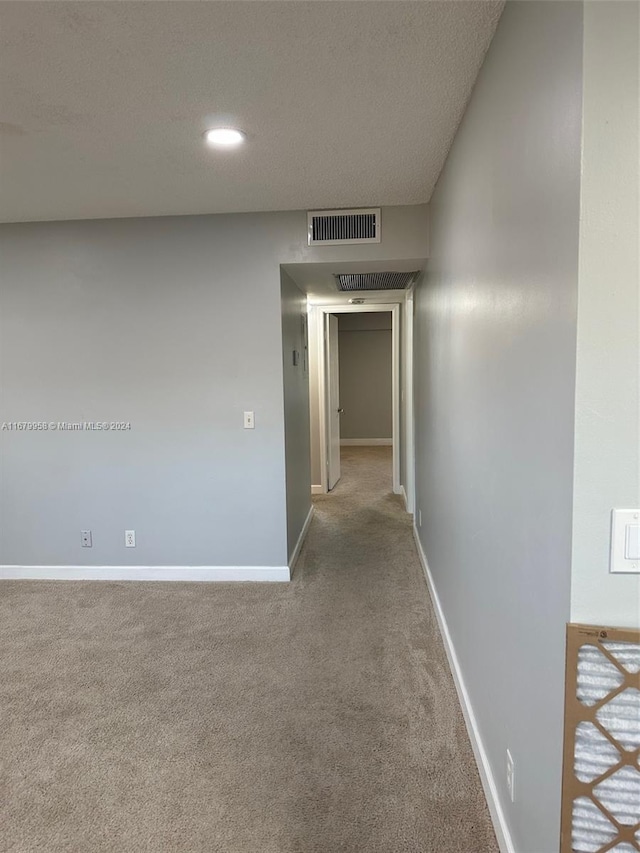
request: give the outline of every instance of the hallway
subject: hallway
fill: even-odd
[[[440,635],[413,540],[411,518],[404,510],[402,498],[391,493],[391,447],[348,447],[341,447],[342,478],[331,494],[314,497],[316,513],[293,580],[306,589],[305,599],[323,622],[314,633],[324,652],[322,683],[316,687],[339,712],[342,747],[335,751],[354,783],[343,777],[333,798],[339,809],[333,842],[320,850],[433,853],[494,853],[498,850]],[[330,743],[335,737],[329,720],[323,736]]]
[[[391,494],[390,447],[343,449],[343,479],[332,494],[315,499],[316,514],[291,585],[217,584],[3,582],[0,606],[0,647],[3,651],[0,703],[8,710],[0,732],[4,792],[1,799],[2,852],[174,853],[490,853],[497,851],[475,764],[412,538],[411,525],[400,498]]]

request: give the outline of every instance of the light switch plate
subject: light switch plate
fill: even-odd
[[[626,525],[625,559],[640,562],[640,523],[636,523],[638,524]]]
[[[640,509],[613,509],[612,513],[611,536],[610,573],[640,573],[640,561],[637,557],[638,529],[640,525]]]

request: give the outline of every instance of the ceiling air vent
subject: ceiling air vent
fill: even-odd
[[[312,211],[308,212],[308,245],[332,245],[370,243],[380,243],[380,208],[371,209]]]
[[[356,291],[389,290],[400,290],[409,287],[418,275],[418,270],[408,272],[380,272],[356,274],[335,274],[336,281],[338,290],[343,292]]]

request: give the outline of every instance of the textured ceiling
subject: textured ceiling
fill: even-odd
[[[19,2],[0,2],[0,220],[7,221],[65,219],[408,204],[428,202],[497,22],[503,3],[475,0],[370,2],[366,0],[322,2],[221,2],[153,2]],[[202,132],[216,124],[236,124],[248,133],[248,142],[240,151],[214,152],[203,144]]]

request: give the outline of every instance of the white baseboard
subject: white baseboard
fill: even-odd
[[[292,572],[303,545],[314,513],[314,507],[311,506],[298,539],[292,555],[289,561],[289,571]]]
[[[93,580],[116,581],[178,581],[201,582],[244,582],[248,581],[263,582],[286,582],[290,580],[290,569],[286,566],[88,566],[6,566],[0,566],[0,580],[16,579],[33,580]]]
[[[400,485],[400,493],[404,501],[405,508],[408,512],[408,501],[406,491],[404,485]]]
[[[418,553],[424,572],[452,674],[476,761],[497,840],[501,853],[516,853],[511,835],[500,800],[496,783],[480,733],[477,722],[446,620],[415,524],[413,530]]]
[[[311,488],[311,494],[314,495],[321,494],[325,494],[325,490],[322,485],[312,485]]]
[[[340,446],[392,446],[393,442],[392,438],[363,438],[361,439],[340,439]]]

